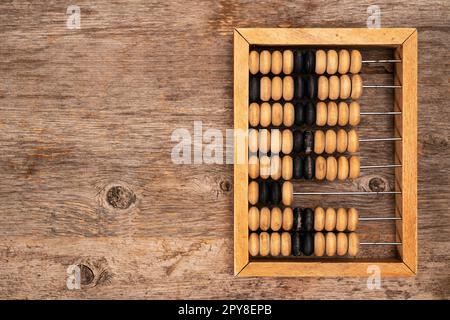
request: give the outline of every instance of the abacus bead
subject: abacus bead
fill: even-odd
[[[294,71],[295,73],[299,73],[303,71],[303,55],[302,51],[298,50],[295,50],[294,53]]]
[[[287,155],[283,157],[282,162],[282,176],[284,180],[291,180],[293,175],[293,160],[291,156]]]
[[[283,108],[281,104],[277,102],[272,105],[272,115],[271,113],[272,121],[272,125],[275,126],[279,126],[282,124],[283,120]]]
[[[303,162],[303,158],[297,155],[297,156],[294,157],[293,162],[293,178],[296,179],[302,179],[303,177],[304,166]]]
[[[330,126],[336,126],[338,119],[338,107],[335,101],[329,101],[327,105],[327,125]]]
[[[325,51],[323,50],[318,50],[316,51],[315,68],[315,73],[317,74],[321,74],[325,73],[327,66],[327,55]]]
[[[339,98],[340,92],[340,81],[338,76],[334,75],[330,77],[329,78],[329,93],[328,98],[331,100],[335,100]]]
[[[300,244],[301,250],[304,255],[309,256],[313,254],[314,252],[314,239],[312,233],[308,232],[307,233],[303,233],[301,237]]]
[[[294,95],[294,81],[292,77],[290,76],[285,76],[283,79],[283,85],[282,89],[283,93],[282,94],[283,98],[285,101],[289,101],[293,99]]]
[[[302,213],[302,217],[301,226],[302,231],[306,232],[310,232],[314,230],[314,213],[312,209],[310,208],[305,208]]]
[[[335,152],[336,151],[336,147],[337,139],[336,132],[333,130],[330,129],[326,131],[325,136],[325,151],[327,154],[331,154]]]
[[[295,130],[293,133],[293,151],[296,153],[298,153],[302,151],[304,146],[304,139],[303,132],[300,130]]]
[[[304,132],[304,150],[306,154],[310,154],[313,151],[314,147],[314,136],[312,132],[308,130]]]
[[[330,156],[330,157],[327,158],[326,163],[326,179],[329,181],[333,181],[336,179],[337,175],[337,161],[335,157]]]
[[[268,256],[270,252],[270,237],[269,233],[265,232],[261,232],[260,235],[260,255],[263,256]]]
[[[260,108],[258,104],[254,102],[250,104],[249,109],[249,122],[250,126],[254,127],[258,126],[259,122],[260,114]]]
[[[304,110],[304,104],[300,103],[297,103],[295,106],[295,124],[299,126],[303,125],[305,121]]]
[[[259,148],[260,154],[267,154],[270,150],[271,139],[270,135],[270,131],[267,129],[263,129],[259,130]]]
[[[271,87],[272,83],[271,79],[268,77],[262,77],[260,80],[260,99],[263,101],[269,101],[271,97],[272,91]]]
[[[349,164],[348,159],[344,156],[340,156],[338,159],[338,179],[342,181],[347,179],[349,174]]]
[[[352,129],[348,131],[347,136],[348,141],[346,142],[348,143],[347,150],[350,153],[354,153],[358,151],[359,151],[359,138],[357,133],[356,130]]]
[[[275,205],[278,205],[281,201],[282,197],[282,193],[280,184],[276,181],[273,181],[271,185],[271,203]]]
[[[281,99],[283,94],[283,80],[278,76],[276,76],[272,78],[271,91],[272,89],[271,94],[272,100],[276,101]]]
[[[278,154],[281,152],[282,142],[282,135],[280,130],[278,129],[271,129],[271,145],[270,150],[271,148],[271,154]]]
[[[360,244],[358,235],[354,232],[352,232],[348,234],[348,255],[351,256],[355,256],[358,254],[359,250],[359,246]]]
[[[270,175],[273,180],[279,180],[282,174],[282,170],[281,159],[279,155],[278,154],[274,154],[272,153],[270,160]]]
[[[309,50],[305,52],[304,59],[305,73],[314,73],[315,71],[315,52],[311,51],[313,50]]]
[[[257,129],[250,129],[248,133],[248,147],[250,152],[252,153],[256,153],[258,150],[259,144],[258,140],[259,136],[259,133]]]
[[[291,206],[293,201],[293,186],[291,182],[287,181],[286,180],[283,184],[282,189],[282,203],[286,206]]]
[[[292,235],[292,253],[294,256],[298,256],[301,255],[300,245],[301,245],[300,235],[298,232],[294,232]]]
[[[249,237],[249,243],[248,245],[249,249],[249,253],[251,256],[255,256],[259,255],[259,235],[256,233],[251,233]]]
[[[249,84],[249,98],[250,102],[254,102],[259,100],[260,94],[260,80],[256,77],[250,77]]]
[[[253,50],[253,51],[250,52],[249,57],[249,70],[251,74],[257,74],[259,71],[259,54],[258,52]]]
[[[355,126],[359,124],[360,122],[360,104],[356,101],[352,101],[349,106],[349,123],[351,126]]]
[[[278,256],[280,255],[281,247],[281,238],[279,233],[275,232],[270,234],[270,255],[273,256]]]
[[[283,232],[281,235],[281,255],[284,256],[290,256],[292,251],[292,243],[291,236],[289,232]]]
[[[267,50],[263,50],[260,54],[259,60],[260,64],[259,67],[261,73],[263,74],[267,74],[270,72],[271,68],[271,53]]]
[[[358,156],[351,156],[349,160],[349,178],[351,179],[355,179],[359,177],[360,173],[360,160]]]
[[[308,125],[312,125],[314,124],[316,120],[316,116],[315,107],[313,103],[312,102],[308,102],[305,106],[305,123]]]
[[[325,236],[320,232],[316,232],[314,235],[314,255],[320,257],[324,255],[325,251],[325,245],[326,247],[325,240]]]
[[[283,59],[282,54],[280,51],[276,50],[277,51],[273,51],[271,55],[271,72],[276,75],[280,74],[282,70],[283,64]]]
[[[342,232],[346,230],[347,224],[347,210],[343,208],[338,208],[336,216],[336,230],[340,232]]]
[[[294,208],[293,213],[293,231],[301,231],[301,209],[297,207],[298,208]]]
[[[256,179],[259,175],[260,170],[259,165],[259,158],[255,155],[253,155],[249,157],[249,177],[252,179]]]
[[[262,207],[260,211],[260,220],[259,218],[260,223],[259,227],[262,231],[266,231],[269,230],[270,226],[271,218],[271,213],[269,208],[265,207]]]
[[[271,213],[271,221],[270,225],[272,230],[275,231],[277,231],[281,229],[282,223],[282,219],[283,217],[281,209],[278,207],[273,207]]]
[[[291,74],[294,68],[294,56],[292,51],[290,50],[284,50],[283,53],[283,58],[282,65],[283,73],[287,75],[287,74]]]
[[[294,79],[294,95],[296,99],[302,99],[305,94],[305,82],[302,76],[296,76]]]
[[[338,57],[338,53],[334,50],[328,50],[327,53],[327,73],[331,75],[336,73],[338,69],[339,62]]]
[[[352,88],[351,84],[351,80],[349,76],[347,75],[341,75],[340,78],[340,92],[339,97],[344,100],[349,98],[351,94],[351,90]]]
[[[348,50],[343,49],[339,51],[339,64],[338,71],[340,74],[344,74],[348,73],[350,66],[350,55]]]
[[[319,126],[325,126],[327,122],[327,107],[325,103],[321,101],[316,104],[316,125]]]
[[[346,234],[342,232],[339,232],[337,235],[337,255],[340,256],[344,256],[346,253],[347,255],[348,247],[348,239]]]
[[[260,125],[263,127],[268,127],[271,123],[272,116],[272,112],[270,104],[266,102],[265,102],[261,104],[260,109]]]
[[[356,231],[358,225],[359,219],[359,214],[356,208],[349,208],[347,212],[347,230],[350,231]]]
[[[295,111],[294,106],[292,103],[288,102],[284,104],[283,115],[283,122],[284,126],[289,127],[293,125],[295,120]]]
[[[292,208],[288,207],[285,207],[283,211],[283,221],[282,226],[283,230],[288,231],[289,231],[292,229],[293,225],[293,212]]]
[[[260,223],[259,222],[259,212],[258,208],[253,206],[253,207],[250,208],[248,214],[248,224],[249,230],[254,231],[258,230],[259,228]]]
[[[269,182],[263,180],[259,182],[259,202],[264,205],[268,204],[270,200],[271,196],[271,191],[269,186]]]
[[[321,130],[316,130],[314,134],[314,153],[317,154],[321,154],[324,152],[325,148],[325,133]]]
[[[264,155],[260,157],[260,166],[259,164],[260,170],[260,177],[263,179],[267,179],[270,175],[271,167],[271,163],[270,158],[266,155]]]
[[[356,74],[351,77],[351,98],[354,100],[356,100],[360,98],[362,94],[363,89],[363,85],[361,76],[358,74]]]
[[[362,63],[362,57],[360,52],[358,51],[360,50],[352,50],[351,52],[350,65],[349,71],[353,74],[359,73],[361,71]]]
[[[334,208],[327,208],[325,214],[325,227],[324,227],[326,231],[332,231],[335,229],[336,225],[336,212]]]
[[[318,79],[318,92],[317,96],[319,100],[324,100],[328,98],[329,90],[329,82],[327,77],[325,76],[320,76]]]
[[[251,181],[248,187],[248,199],[250,204],[254,205],[258,203],[259,191],[259,186],[257,182],[255,181]]]
[[[343,129],[339,129],[337,133],[336,144],[336,151],[339,153],[343,153],[347,150],[348,140],[347,132]]]
[[[316,207],[314,213],[314,230],[317,231],[321,231],[324,229],[325,225],[325,210],[321,207]]]
[[[285,129],[282,133],[282,152],[285,154],[289,154],[292,152],[293,146],[293,135],[291,130]]]
[[[310,75],[306,77],[306,94],[309,99],[313,99],[317,97],[317,91],[318,81],[316,76],[314,75]]]
[[[308,154],[305,158],[304,163],[304,178],[308,180],[312,180],[314,176],[314,172],[315,170],[313,160],[311,156],[309,155]]]
[[[348,124],[349,120],[349,108],[347,103],[342,101],[338,103],[338,125],[341,126],[345,126]]]
[[[317,180],[321,180],[325,179],[327,172],[327,161],[324,157],[320,156],[318,156],[315,161],[315,177]]]
[[[326,250],[326,255],[330,257],[335,255],[336,253],[336,244],[337,246],[336,235],[332,232],[328,232],[326,235],[326,246],[325,244]]]

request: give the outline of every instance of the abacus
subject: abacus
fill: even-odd
[[[234,127],[235,131],[234,178],[234,260],[235,274],[239,276],[367,276],[371,266],[377,266],[383,276],[411,276],[417,273],[417,30],[409,28],[377,29],[339,29],[241,28],[234,31]],[[371,72],[364,72],[372,65],[391,65],[392,69],[385,81],[371,81]],[[361,182],[380,170],[393,179],[382,185],[366,186]],[[379,155],[392,161],[377,162]],[[375,92],[389,91],[385,94]]]

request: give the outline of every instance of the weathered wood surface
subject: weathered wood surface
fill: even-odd
[[[333,279],[237,278],[233,276],[233,171],[231,165],[174,165],[170,159],[172,131],[177,128],[193,129],[193,121],[203,121],[203,129],[217,128],[224,132],[233,125],[232,61],[233,27],[365,27],[369,2],[339,1],[275,1],[254,6],[254,2],[226,1],[102,1],[76,1],[81,8],[81,30],[66,29],[66,1],[49,1],[44,4],[25,1],[3,1],[0,5],[0,185],[0,297],[5,298],[372,298],[449,298],[450,294],[449,129],[449,5],[447,1],[418,1],[380,2],[383,27],[417,27],[419,32],[419,265],[417,278],[383,279],[381,290],[368,290],[365,279]],[[83,285],[80,290],[67,290],[65,269],[72,264],[82,264]],[[113,185],[123,187],[108,192]]]

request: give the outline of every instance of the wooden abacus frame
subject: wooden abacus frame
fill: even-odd
[[[415,28],[363,29],[356,28],[348,29],[330,29],[258,28],[239,28],[234,30],[234,132],[248,132],[249,80],[248,58],[251,45],[284,46],[343,46],[390,47],[395,49],[395,58],[402,61],[395,66],[395,85],[401,85],[402,89],[395,89],[394,100],[394,109],[403,113],[395,119],[396,135],[403,139],[395,142],[395,161],[403,166],[395,168],[395,190],[403,192],[395,196],[396,214],[403,219],[397,221],[397,239],[403,243],[398,248],[400,259],[364,261],[359,262],[354,260],[345,261],[328,259],[322,262],[297,261],[285,260],[250,261],[248,247],[248,146],[247,138],[242,143],[235,133],[234,179],[234,275],[244,276],[367,276],[367,268],[371,265],[376,265],[380,268],[382,276],[411,276],[417,273],[417,32]],[[244,150],[245,155],[239,154]]]

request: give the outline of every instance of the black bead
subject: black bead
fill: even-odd
[[[316,121],[316,112],[314,104],[312,102],[308,102],[305,106],[305,112],[304,110],[305,116],[305,123],[308,125],[313,125]]]
[[[291,240],[292,238],[292,252],[294,256],[300,256],[301,254],[301,247],[300,249],[301,244],[300,239],[300,235],[298,232],[294,232],[292,235]]]
[[[302,157],[298,155],[294,157],[293,162],[293,178],[296,179],[302,179],[303,177],[304,166],[303,162],[304,162]]]
[[[314,250],[314,241],[313,234],[309,232],[307,232],[302,234],[300,242],[301,250],[304,255],[309,256],[313,254]]]
[[[292,230],[295,231],[300,231],[301,229],[301,218],[302,220],[301,213],[301,208],[294,208],[293,213],[293,225]]]
[[[259,184],[259,201],[261,204],[266,205],[269,203],[271,195],[270,194],[270,189],[269,184],[266,180],[262,180]]]
[[[304,139],[304,149],[306,154],[311,154],[314,148],[314,136],[312,132],[308,130],[303,133]]]
[[[305,121],[305,112],[304,104],[300,103],[297,103],[295,106],[295,124],[299,126],[303,125]]]
[[[306,83],[306,95],[309,99],[313,99],[317,97],[318,85],[317,81],[318,81],[316,76],[314,75],[310,75],[305,79]]]
[[[281,193],[281,187],[279,183],[277,181],[273,181],[271,185],[271,203],[275,205],[278,205],[281,201],[282,196]]]
[[[312,157],[309,155],[304,158],[304,178],[308,180],[312,180],[314,177],[314,163]]]
[[[303,59],[303,54],[301,50],[295,50],[294,53],[294,73],[301,73],[303,70],[303,64],[304,66]]]
[[[315,71],[315,52],[311,50],[309,50],[305,52],[304,57],[304,67],[305,73],[314,73]]]
[[[307,232],[308,232],[314,231],[314,213],[312,209],[310,208],[306,208],[302,211],[301,226],[302,231]]]
[[[294,78],[294,98],[297,99],[302,99],[305,94],[305,85],[304,80],[301,76],[297,76],[295,77]]]
[[[256,102],[259,100],[260,94],[260,82],[259,78],[255,77],[250,77],[249,86],[249,97],[250,103],[252,102]]]
[[[297,153],[301,152],[303,150],[304,142],[303,132],[300,130],[295,130],[293,133],[293,151]]]

